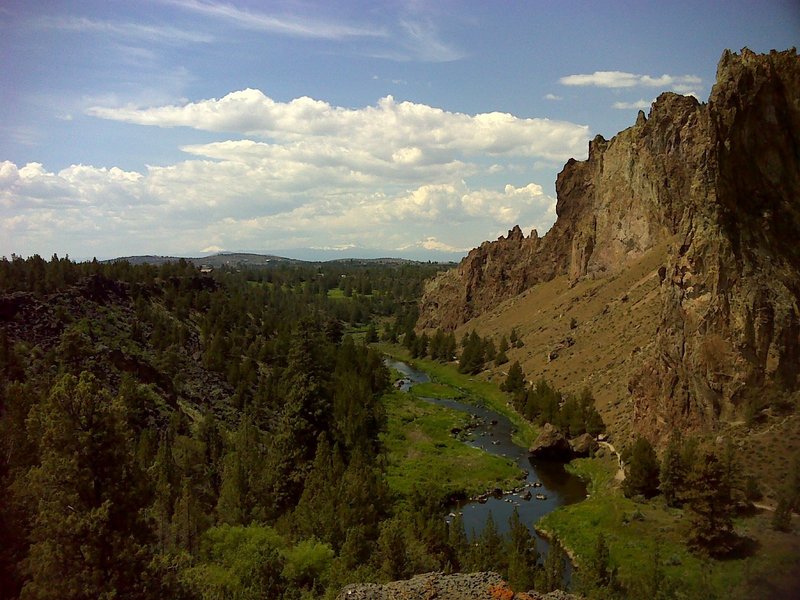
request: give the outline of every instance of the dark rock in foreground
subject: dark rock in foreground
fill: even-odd
[[[344,587],[337,597],[337,600],[488,600],[501,598],[508,600],[576,600],[576,596],[560,591],[543,594],[534,591],[513,593],[506,583],[496,572],[482,572],[478,573],[445,575],[441,573],[430,573],[419,575],[407,580],[391,582],[386,584],[352,584]]]

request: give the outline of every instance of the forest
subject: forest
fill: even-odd
[[[517,517],[506,538],[491,524],[472,545],[459,521],[447,526],[440,497],[419,488],[402,497],[390,491],[384,477],[385,453],[379,438],[387,420],[381,399],[391,380],[381,355],[367,344],[379,331],[392,338],[412,328],[422,282],[439,268],[428,264],[392,265],[278,266],[255,269],[224,268],[206,276],[184,261],[154,267],[117,262],[75,263],[63,257],[0,260],[0,373],[0,443],[3,449],[0,572],[3,598],[331,598],[348,582],[385,581],[433,570],[498,570],[522,587],[554,588],[560,585],[564,556],[554,551],[549,564],[539,565],[534,538]]]
[[[471,333],[414,333],[422,283],[440,268],[430,264],[305,264],[221,268],[207,275],[183,260],[156,266],[33,258],[0,259],[0,493],[0,598],[334,598],[347,583],[392,581],[425,572],[498,571],[515,590],[551,590],[563,587],[566,556],[556,537],[542,556],[527,524],[514,512],[503,535],[491,517],[479,535],[466,531],[459,516],[446,522],[447,495],[432,487],[390,486],[387,481],[387,406],[393,378],[374,342],[404,347],[409,356],[451,365],[466,377],[509,362],[507,352],[524,344],[514,329],[496,341]],[[624,495],[637,503],[658,495],[666,507],[686,507],[690,527],[686,545],[700,556],[720,556],[741,551],[743,540],[733,529],[738,508],[760,498],[754,477],[738,478],[734,453],[708,454],[693,440],[674,436],[660,461],[646,439],[638,439],[625,449]],[[515,412],[535,426],[550,422],[572,436],[601,433],[605,427],[588,389],[576,396],[561,393],[543,379],[531,384],[515,360],[500,387]],[[621,579],[609,553],[610,540],[601,532],[583,543],[590,549],[572,586],[590,597],[681,597],[681,585],[664,575],[665,562],[656,546],[646,569]],[[773,519],[773,529],[788,530],[798,494],[787,494]],[[642,520],[639,507],[621,523]],[[800,490],[800,467],[789,487]]]

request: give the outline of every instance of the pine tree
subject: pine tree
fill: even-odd
[[[681,442],[679,434],[673,434],[670,438],[663,457],[660,472],[660,490],[668,506],[680,506],[680,498],[685,482],[686,474],[686,469],[683,463],[681,453]]]
[[[787,532],[791,530],[791,504],[785,493],[781,494],[778,501],[771,523],[773,529],[779,531]]]
[[[593,589],[608,588],[611,586],[614,572],[611,566],[609,549],[604,535],[600,533],[597,538],[593,555],[588,565],[588,569],[587,576],[588,582]]]
[[[450,522],[448,528],[448,544],[454,557],[455,557],[457,570],[464,570],[468,563],[469,544],[464,527],[461,515],[456,515]]]
[[[659,482],[659,465],[655,451],[649,441],[642,437],[637,437],[631,450],[628,469],[622,486],[626,496],[630,497],[641,495],[647,498],[657,495]]]
[[[192,489],[191,481],[188,477],[184,477],[181,486],[181,493],[176,501],[171,526],[173,543],[174,547],[193,554],[197,549],[202,526],[202,515],[197,505],[195,494]]]
[[[510,532],[508,554],[508,581],[513,590],[526,591],[534,588],[536,575],[538,568],[539,553],[536,548],[536,541],[526,526],[521,521],[516,506],[509,520],[509,528]]]
[[[26,472],[24,482],[32,516],[31,545],[26,565],[29,578],[23,589],[22,598],[81,598],[142,597],[141,576],[148,560],[148,531],[140,516],[144,503],[144,491],[139,487],[144,480],[136,465],[122,402],[111,397],[91,374],[83,372],[79,379],[67,374],[57,382],[46,401],[32,409],[29,419],[29,435],[40,440],[40,463]]]
[[[691,528],[689,538],[689,544],[694,550],[714,556],[725,556],[734,548],[737,540],[734,532],[732,519],[734,507],[731,497],[731,491],[726,482],[725,467],[714,453],[706,451],[699,457],[688,477],[683,499],[689,511]]]
[[[500,386],[503,391],[513,394],[524,392],[525,384],[525,377],[522,369],[518,361],[515,361],[510,368],[506,379]]]
[[[478,540],[478,551],[480,570],[494,571],[500,573],[505,573],[507,566],[507,558],[505,554],[503,539],[499,533],[491,511],[489,511],[484,528]]]
[[[233,450],[227,454],[222,461],[224,465],[221,482],[221,488],[216,508],[217,522],[231,525],[240,525],[245,523],[245,509],[246,477],[238,454]]]
[[[559,539],[555,537],[551,542],[543,566],[539,584],[536,589],[546,593],[562,588],[566,559],[566,555]]]

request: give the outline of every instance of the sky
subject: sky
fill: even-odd
[[[390,256],[448,261],[520,224],[527,236],[534,227],[542,236],[555,221],[555,177],[569,158],[586,159],[589,140],[599,133],[608,138],[632,124],[661,92],[672,91],[707,100],[722,51],[786,49],[800,44],[800,3],[793,1],[489,1],[145,0],[19,1],[0,1],[0,256],[67,255],[76,260],[148,254],[198,256],[221,251],[251,251],[314,259]]]

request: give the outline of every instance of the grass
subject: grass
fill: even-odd
[[[330,298],[342,299],[346,298],[345,294],[343,289],[336,287],[328,290],[326,295]]]
[[[683,510],[666,507],[660,497],[644,502],[637,502],[624,497],[613,477],[617,467],[615,458],[609,456],[602,458],[573,460],[568,469],[587,481],[591,496],[580,503],[562,507],[540,519],[536,526],[549,536],[556,535],[570,552],[579,567],[591,560],[598,535],[603,532],[608,543],[612,563],[619,567],[619,575],[623,581],[641,579],[652,572],[655,552],[658,546],[666,577],[680,583],[690,597],[708,597],[713,592],[720,595],[738,589],[746,589],[763,578],[775,583],[784,574],[790,578],[797,567],[800,547],[800,539],[796,535],[776,533],[770,530],[771,512],[737,520],[736,529],[739,534],[755,540],[759,548],[753,557],[717,561],[702,558],[690,553],[685,543],[688,521]]]
[[[439,383],[429,382],[431,383],[421,383],[413,385],[410,392],[417,397],[422,397],[442,399],[456,399],[463,398],[464,394],[459,390],[448,385]]]
[[[400,495],[409,495],[415,487],[427,493],[435,493],[442,498],[457,495],[473,496],[495,487],[508,487],[520,477],[520,471],[510,460],[494,456],[460,442],[451,435],[451,429],[463,427],[468,416],[461,412],[432,404],[403,392],[395,391],[385,395],[383,400],[388,416],[387,430],[382,439],[388,454],[386,477],[391,490]]]
[[[493,383],[472,375],[467,375],[459,373],[455,365],[442,363],[429,359],[412,359],[407,349],[401,345],[384,343],[380,343],[375,345],[380,351],[396,359],[406,362],[414,367],[427,373],[431,378],[433,382],[456,390],[461,394],[460,399],[466,402],[472,402],[478,404],[483,404],[495,411],[508,417],[515,427],[513,442],[523,447],[530,447],[536,438],[538,432],[534,424],[530,423],[517,413],[510,404],[508,396]]]

